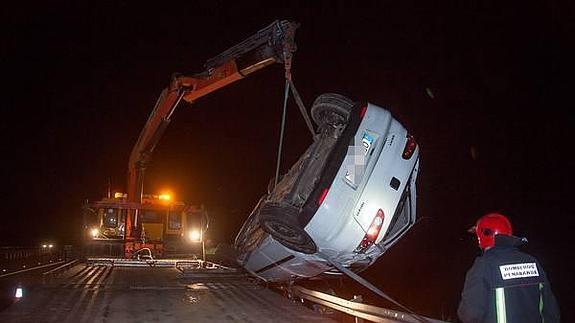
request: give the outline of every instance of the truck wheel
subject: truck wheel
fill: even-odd
[[[327,124],[335,126],[347,123],[350,112],[354,104],[354,102],[344,96],[333,93],[326,93],[317,97],[312,106],[311,110],[311,114],[314,121],[318,126],[325,124]]]
[[[307,254],[312,254],[317,252],[317,247],[314,242],[304,229],[299,226],[297,222],[297,217],[299,213],[298,209],[290,206],[284,206],[274,203],[270,203],[263,206],[260,212],[259,216],[262,229],[273,237],[273,238],[286,247],[295,251]]]

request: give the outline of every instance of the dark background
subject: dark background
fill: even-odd
[[[173,72],[190,73],[201,72],[203,62],[279,18],[294,19],[302,24],[296,35],[298,47],[294,63],[294,81],[307,105],[320,93],[336,92],[387,107],[416,136],[421,148],[421,169],[418,181],[418,224],[389,252],[363,275],[401,302],[423,314],[453,319],[464,275],[477,253],[475,242],[465,231],[483,213],[496,210],[510,216],[517,234],[531,239],[527,250],[540,259],[547,271],[567,322],[574,317],[570,308],[574,271],[569,237],[574,224],[571,197],[573,135],[569,110],[573,109],[574,5],[571,1],[511,2],[457,1],[439,4],[436,0],[402,5],[397,1],[359,2],[275,2],[249,3],[209,1],[146,5],[141,2],[116,1],[70,4],[22,2],[1,8],[0,55],[2,70],[0,136],[2,154],[0,168],[0,245],[35,244],[49,239],[58,243],[75,243],[80,231],[80,207],[85,199],[96,200],[105,194],[109,177],[115,190],[124,190],[129,152],[157,98]],[[230,242],[274,174],[283,94],[283,71],[280,65],[265,69],[190,106],[181,106],[155,153],[146,178],[146,191],[152,194],[169,188],[181,200],[206,205],[213,219],[212,239]],[[310,143],[308,132],[292,101],[290,106],[282,170],[292,164]],[[357,288],[357,293],[370,294]]]

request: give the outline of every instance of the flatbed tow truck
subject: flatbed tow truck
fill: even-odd
[[[48,267],[28,268],[24,271],[0,274],[0,280],[15,284],[15,302],[0,314],[0,322],[275,322],[332,322],[336,321],[355,322],[366,320],[377,322],[442,322],[412,313],[407,313],[363,304],[356,299],[347,300],[292,284],[274,287],[254,278],[241,268],[231,268],[197,258],[160,259],[141,236],[140,204],[143,196],[143,172],[159,139],[166,128],[176,107],[181,100],[191,102],[209,93],[243,78],[249,74],[273,63],[284,63],[287,78],[291,82],[291,57],[295,47],[293,40],[297,23],[277,20],[270,26],[207,62],[205,72],[190,77],[176,76],[160,97],[132,152],[129,169],[128,201],[136,206],[126,209],[123,258],[90,258],[80,257],[63,261]],[[326,309],[336,310],[339,316],[325,315]]]

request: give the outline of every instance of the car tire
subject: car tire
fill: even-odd
[[[347,123],[352,108],[355,102],[342,95],[333,93],[326,93],[317,97],[312,106],[311,113],[312,118],[316,124],[320,127],[325,124],[336,126]]]
[[[275,203],[270,203],[263,206],[259,214],[260,224],[263,230],[269,234],[277,241],[289,249],[306,254],[313,254],[317,252],[317,247],[315,243],[312,239],[302,227],[297,224],[297,217],[299,213],[298,209],[292,206],[286,205],[282,205]]]

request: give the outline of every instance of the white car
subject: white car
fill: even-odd
[[[414,225],[416,217],[416,183],[419,161],[419,147],[413,138],[399,122],[392,117],[389,111],[372,104],[355,103],[341,95],[328,93],[318,96],[312,107],[312,117],[318,126],[318,132],[312,144],[304,154],[269,192],[261,198],[235,239],[235,247],[239,253],[238,262],[250,273],[266,281],[279,282],[315,277],[321,274],[340,274],[331,263],[335,262],[357,273],[371,265],[392,245]]]

